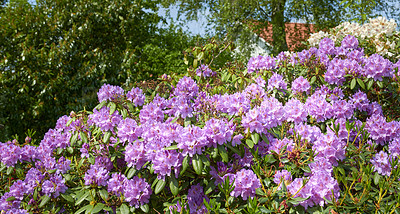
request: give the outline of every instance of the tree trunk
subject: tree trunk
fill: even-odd
[[[273,44],[273,54],[276,55],[280,53],[282,51],[287,51],[288,49],[286,38],[285,26],[284,13],[286,0],[272,0],[271,9],[272,9],[271,20],[273,35],[272,34]]]

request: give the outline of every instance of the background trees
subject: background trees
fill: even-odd
[[[2,10],[0,18],[0,141],[10,138],[14,133],[24,138],[24,133],[29,129],[37,130],[39,136],[51,127],[54,127],[56,119],[72,110],[76,111],[84,108],[91,109],[96,101],[98,89],[105,83],[120,85],[129,88],[136,82],[150,78],[154,78],[163,73],[180,72],[184,70],[182,51],[195,41],[176,27],[160,28],[162,19],[157,13],[157,1],[105,0],[100,2],[95,0],[38,0],[34,6],[23,0],[9,1]]]
[[[272,24],[273,37],[272,46],[272,53],[277,54],[288,49],[285,37],[285,22],[296,22],[311,23],[315,25],[315,30],[327,29],[335,26],[344,21],[355,21],[364,22],[370,17],[374,17],[380,15],[388,15],[392,17],[396,17],[396,11],[390,10],[392,5],[400,2],[397,0],[386,1],[380,0],[369,0],[365,1],[351,0],[336,1],[324,0],[264,0],[260,1],[254,0],[238,0],[234,1],[224,0],[183,0],[176,4],[176,1],[164,0],[163,2],[164,6],[178,5],[180,14],[185,19],[197,19],[200,11],[208,10],[209,14],[208,19],[212,27],[220,37],[228,34],[231,38],[239,42],[243,48],[242,53],[249,53],[248,46],[250,39],[254,33],[260,34],[268,25]]]

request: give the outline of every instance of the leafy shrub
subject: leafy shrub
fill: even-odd
[[[92,111],[85,110],[59,118],[55,128],[48,131],[38,147],[29,145],[29,137],[24,145],[11,141],[0,144],[1,158],[1,186],[0,209],[6,212],[77,213],[97,213],[101,211],[112,213],[261,213],[356,213],[400,211],[399,185],[400,171],[398,165],[400,123],[392,119],[399,115],[397,98],[387,101],[385,93],[394,95],[398,88],[399,66],[378,55],[365,56],[357,46],[354,37],[348,36],[339,50],[329,38],[322,39],[318,49],[314,48],[290,55],[282,53],[276,57],[262,56],[252,58],[244,71],[231,67],[214,71],[204,64],[181,78],[171,78],[165,75],[159,80],[163,82],[150,94],[136,87],[126,92],[118,86],[105,85],[97,92],[99,103]]]
[[[155,2],[132,1],[125,0],[109,1],[75,1],[59,0],[55,1],[37,1],[36,5],[31,5],[26,1],[11,1],[1,10],[0,21],[1,28],[0,53],[0,140],[5,140],[16,134],[22,137],[29,128],[35,130],[38,137],[43,137],[47,130],[55,124],[57,118],[71,111],[78,111],[84,108],[92,109],[97,103],[96,92],[105,83],[122,86],[132,87],[133,83],[153,78],[165,73],[181,73],[186,71],[182,61],[183,55],[181,50],[193,45],[195,39],[190,37],[172,25],[165,29],[158,27],[162,20],[157,14],[157,6]]]

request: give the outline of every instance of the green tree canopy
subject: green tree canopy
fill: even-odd
[[[182,50],[190,46],[191,38],[174,26],[167,28],[159,28],[162,18],[157,14],[158,6],[158,1],[124,0],[38,0],[33,6],[26,1],[17,0],[8,2],[0,17],[0,140],[5,140],[17,133],[21,138],[28,129],[34,129],[41,135],[47,130],[55,125],[57,118],[73,110],[82,110],[85,106],[90,110],[97,99],[97,90],[105,83],[117,85],[123,85],[128,89],[135,82],[152,77],[154,78],[163,73],[180,72],[184,71]]]
[[[184,0],[177,2],[169,0],[163,0],[164,7],[176,4],[179,6],[179,14],[184,17],[193,20],[198,19],[199,11],[209,11],[208,19],[210,24],[215,30],[218,35],[222,36],[229,35],[232,39],[237,40],[241,43],[241,47],[247,47],[251,37],[255,33],[259,34],[272,24],[272,53],[276,54],[282,51],[288,50],[285,28],[285,23],[290,22],[300,22],[314,24],[314,30],[327,29],[336,26],[342,22],[356,17],[353,12],[357,12],[359,15],[358,19],[377,15],[374,11],[379,10],[386,2],[382,0],[369,0],[365,1],[347,0],[340,1],[322,0],[266,0],[258,1],[238,0],[234,1],[224,0]],[[311,31],[310,27],[304,31]],[[303,34],[308,32],[298,32]],[[348,1],[351,4],[347,5]]]

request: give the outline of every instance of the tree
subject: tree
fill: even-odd
[[[31,5],[25,0],[15,0],[9,2],[0,16],[0,80],[0,127],[0,140],[4,141],[14,134],[24,137],[24,133],[29,129],[37,130],[39,136],[43,135],[45,131],[54,126],[57,118],[72,111],[78,111],[85,107],[89,109],[93,108],[97,99],[97,90],[105,83],[124,86],[128,88],[138,81],[150,78],[155,78],[165,72],[184,72],[182,50],[191,45],[191,38],[175,27],[162,29],[158,26],[162,20],[157,13],[157,1],[105,0],[100,2],[96,0],[38,0],[35,5]]]
[[[204,1],[200,0],[184,0],[179,2],[179,13],[184,16],[190,19],[197,19],[198,12],[202,10],[209,10],[210,14],[208,19],[215,28],[218,35],[223,36],[227,34],[231,35],[232,39],[238,39],[240,34],[241,42],[246,43],[254,32],[259,32],[265,29],[271,24],[273,33],[273,48],[272,53],[276,54],[282,51],[288,50],[287,43],[285,37],[285,23],[295,20],[301,20],[306,22],[315,24],[317,29],[329,28],[342,21],[342,12],[336,1],[320,0],[302,0],[298,1],[290,0],[277,0],[251,1],[239,0],[235,1],[219,0]],[[164,6],[174,5],[174,1],[164,0]]]
[[[337,1],[325,0],[264,0],[260,1],[252,0],[237,0],[233,1],[229,0],[183,0],[178,3],[179,9],[179,14],[191,20],[198,18],[199,11],[208,10],[210,14],[208,17],[211,26],[215,27],[216,33],[220,36],[224,36],[228,34],[236,41],[240,35],[241,47],[249,48],[246,45],[254,33],[259,33],[268,28],[272,24],[273,39],[272,44],[273,48],[272,53],[277,54],[282,51],[288,50],[285,28],[285,23],[290,22],[301,22],[314,24],[315,30],[327,29],[336,26],[342,22],[350,19],[349,15],[358,10],[362,11],[360,19],[371,17],[373,15],[371,11],[377,10],[386,2],[379,0],[368,0],[364,1],[350,0]],[[174,1],[168,0],[164,0],[162,4],[166,7],[176,3]],[[344,7],[349,1],[351,6]],[[351,19],[356,17],[352,15]]]

